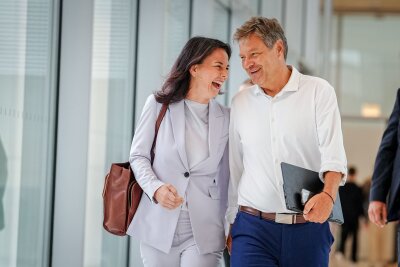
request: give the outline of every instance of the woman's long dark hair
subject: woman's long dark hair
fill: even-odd
[[[185,45],[173,66],[160,90],[155,93],[156,101],[160,103],[172,103],[177,102],[185,98],[189,89],[190,77],[191,79],[190,70],[191,66],[202,63],[206,57],[208,57],[214,50],[219,48],[225,50],[229,59],[231,55],[231,50],[230,45],[216,39],[201,37],[192,37]]]

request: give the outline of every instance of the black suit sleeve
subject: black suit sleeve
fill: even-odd
[[[386,202],[386,198],[391,184],[393,169],[394,160],[396,156],[396,153],[398,145],[398,130],[400,115],[400,109],[399,105],[400,97],[400,88],[397,93],[396,101],[386,129],[384,132],[380,146],[378,152],[375,163],[374,172],[372,178],[371,190],[370,195],[370,201],[377,201]]]

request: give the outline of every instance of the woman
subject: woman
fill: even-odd
[[[225,246],[224,216],[227,205],[227,191],[229,175],[228,164],[228,142],[229,111],[214,100],[228,76],[228,62],[231,52],[229,45],[218,40],[201,37],[194,37],[187,42],[160,91],[149,97],[145,105],[133,139],[130,155],[130,162],[135,175],[144,192],[140,204],[127,233],[140,241],[141,255],[145,266],[158,267],[191,266],[211,267],[218,266]],[[150,161],[150,152],[154,136],[156,119],[164,102],[170,104],[159,129],[153,166]]]

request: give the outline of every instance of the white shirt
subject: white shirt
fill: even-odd
[[[289,81],[275,97],[268,96],[257,84],[238,93],[232,100],[229,139],[229,153],[231,178],[229,188],[229,206],[227,212],[227,219],[229,223],[233,223],[238,209],[238,205],[249,206],[264,212],[291,213],[286,208],[283,190],[283,182],[280,163],[285,162],[319,172],[323,182],[323,172],[334,171],[344,174],[341,184],[345,182],[347,170],[347,162],[342,138],[341,121],[334,89],[327,81],[319,78],[300,74],[295,68],[289,66],[292,70]]]
[[[185,145],[189,169],[193,169],[196,165],[200,163],[209,157],[209,142],[208,138],[209,134],[209,104],[204,104],[186,99],[184,100],[185,112]],[[184,199],[184,203],[182,205],[182,210],[188,210],[187,197],[185,193]]]

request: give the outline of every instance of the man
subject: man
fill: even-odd
[[[358,240],[359,221],[360,217],[364,216],[363,201],[363,195],[362,190],[356,183],[356,177],[357,171],[355,167],[350,167],[348,170],[348,175],[347,180],[345,185],[339,189],[342,205],[343,214],[344,218],[344,222],[341,226],[341,237],[338,244],[338,251],[339,255],[345,254],[345,244],[348,237],[350,234],[352,237],[352,243],[351,258],[352,262],[357,262]]]
[[[400,115],[400,88],[397,92],[397,96],[393,110],[386,129],[383,135],[376,159],[372,180],[370,194],[370,202],[368,212],[370,221],[376,224],[377,226],[382,227],[388,222],[399,220],[400,210],[400,155],[399,151],[400,147],[399,125]],[[400,267],[400,234],[399,236],[400,226],[398,226],[397,235],[397,253],[398,263]]]
[[[231,267],[270,266],[308,266],[328,266],[329,253],[333,238],[327,222],[337,195],[338,185],[345,183],[346,169],[346,158],[343,145],[340,116],[334,90],[327,82],[319,78],[302,75],[292,66],[286,66],[287,44],[285,35],[277,20],[260,17],[254,17],[237,29],[234,38],[239,44],[242,65],[255,85],[238,93],[232,101],[229,141],[231,175],[227,219],[231,225],[232,248]],[[291,213],[286,207],[283,189],[283,179],[280,165],[282,161],[319,172],[324,185],[323,191],[312,197],[304,206],[304,215]]]

